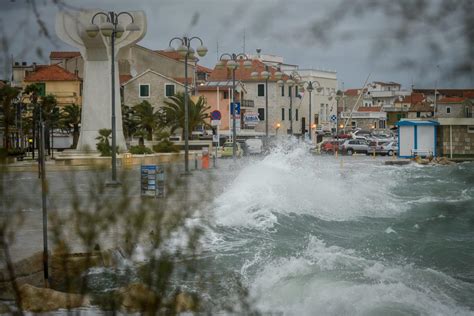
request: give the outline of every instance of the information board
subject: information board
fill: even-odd
[[[141,196],[165,197],[165,178],[164,167],[157,165],[141,165]]]

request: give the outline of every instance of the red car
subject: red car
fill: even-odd
[[[342,141],[340,140],[329,140],[331,141],[326,141],[322,143],[321,148],[321,152],[324,153],[334,153],[336,150],[339,151],[339,147]]]

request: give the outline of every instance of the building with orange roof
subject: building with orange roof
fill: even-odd
[[[50,94],[55,96],[59,105],[62,106],[69,104],[73,104],[82,105],[82,80],[78,75],[70,72],[58,65],[46,65],[44,66],[34,66],[31,71],[27,71],[23,81],[23,87],[24,87],[30,84],[36,84],[40,89],[40,96],[44,96]]]
[[[278,133],[285,134],[289,132],[292,119],[294,135],[300,135],[305,133],[311,121],[319,126],[323,123],[322,116],[323,114],[325,124],[329,125],[330,110],[336,111],[336,107],[328,99],[329,95],[336,90],[337,82],[335,73],[316,71],[311,69],[305,70],[298,70],[298,76],[303,81],[317,81],[321,87],[320,91],[316,90],[318,84],[314,84],[315,88],[312,94],[312,118],[308,118],[309,112],[309,93],[296,86],[290,87],[285,83],[291,72],[295,71],[296,67],[290,67],[291,71],[283,69],[282,58],[268,62],[260,56],[249,56],[252,63],[250,70],[243,67],[244,60],[239,61],[239,66],[235,71],[236,82],[242,85],[243,89],[236,97],[241,103],[241,131],[239,135],[245,135],[253,133],[255,135],[264,135],[266,123],[268,119],[269,134],[274,135]],[[222,87],[231,85],[232,77],[232,71],[228,69],[225,63],[222,68],[215,68],[210,75],[206,85],[210,90],[210,86],[221,86],[202,93],[210,100],[219,100],[221,112],[225,112],[224,116],[228,117],[230,98],[226,98],[230,92]],[[261,73],[267,70],[270,75],[268,81],[268,92],[265,88],[265,80],[259,76],[253,78],[252,73]],[[275,74],[278,70],[283,73],[283,87],[279,83]],[[266,113],[266,94],[268,94],[268,113]],[[229,126],[228,122],[223,122],[223,130]],[[216,109],[217,104],[212,104],[212,109]],[[213,93],[219,93],[219,95],[209,96]],[[260,121],[254,121],[257,116]],[[222,106],[223,101],[227,106]],[[322,106],[324,110],[320,111]]]

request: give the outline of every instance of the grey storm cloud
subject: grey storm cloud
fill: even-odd
[[[10,59],[45,62],[51,50],[72,50],[56,37],[54,27],[55,15],[59,10],[90,9],[98,8],[104,10],[144,10],[147,16],[148,28],[146,36],[139,44],[152,49],[165,49],[172,37],[184,34],[201,37],[209,49],[209,54],[200,61],[204,66],[213,67],[220,54],[226,52],[241,52],[254,53],[256,48],[261,48],[263,53],[283,56],[286,62],[298,65],[302,68],[312,68],[338,71],[339,82],[347,88],[360,86],[369,72],[373,73],[370,80],[397,81],[407,87],[413,84],[419,87],[433,86],[437,74],[430,71],[440,64],[442,68],[455,67],[453,61],[462,57],[460,52],[465,51],[463,38],[447,42],[448,36],[427,33],[417,24],[416,15],[398,11],[397,5],[381,6],[384,1],[366,0],[297,0],[293,1],[273,0],[135,0],[61,0],[1,0],[0,25],[2,40],[1,60],[6,78]],[[472,73],[454,78],[445,76],[444,87],[466,87],[472,84]],[[41,30],[42,22],[50,38],[46,38]],[[399,27],[406,20],[409,28]],[[420,2],[423,6],[426,0],[415,0],[411,3]],[[451,53],[445,54],[447,46],[452,49]]]

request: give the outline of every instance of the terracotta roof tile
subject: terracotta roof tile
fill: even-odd
[[[31,72],[25,77],[24,81],[27,82],[50,81],[71,81],[82,80],[78,76],[72,73],[57,65],[52,65],[48,66],[42,67],[37,68],[35,72]]]
[[[183,84],[186,82],[186,78],[182,77],[173,77],[172,79]],[[190,84],[194,83],[193,82],[192,77],[188,77],[187,79],[187,83]]]
[[[197,71],[200,72],[212,73],[213,69],[208,68],[200,65],[198,63],[197,67]]]
[[[344,92],[344,94],[347,96],[358,96],[361,90],[362,89],[349,89]]]
[[[134,78],[129,74],[120,74],[119,77],[119,81],[121,85],[125,83],[131,79]]]
[[[437,103],[462,103],[467,100],[465,99],[467,98],[459,97],[446,97],[437,101]]]
[[[76,51],[52,51],[50,54],[50,59],[65,59],[72,58],[76,57],[81,56],[80,52]]]
[[[406,96],[405,96],[400,100],[398,99],[393,102],[398,103],[405,103],[414,104],[422,102],[425,100],[425,97],[423,93],[415,93],[415,92],[410,95]]]

